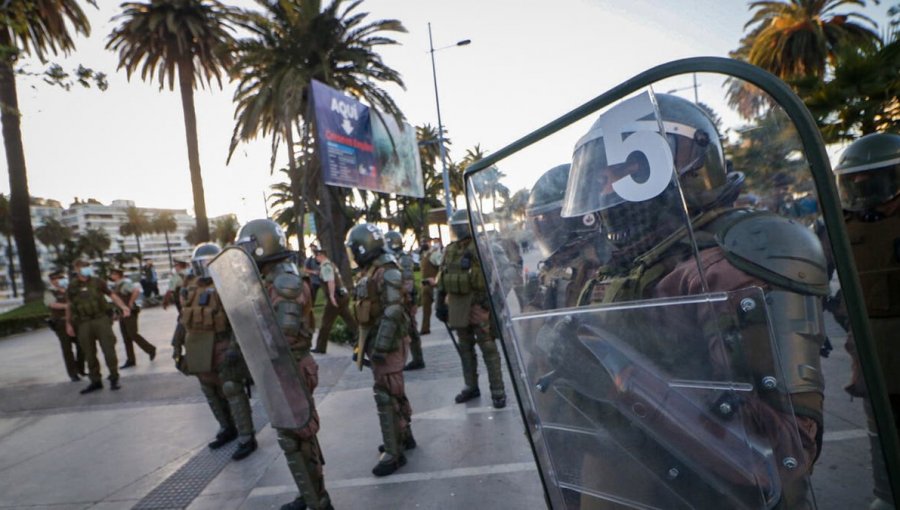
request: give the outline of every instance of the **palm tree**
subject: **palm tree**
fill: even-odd
[[[90,34],[90,23],[76,0],[31,0],[26,1],[4,2],[0,15],[0,112],[10,185],[9,203],[12,232],[16,242],[24,286],[25,302],[41,300],[43,296],[43,285],[31,221],[27,171],[21,134],[14,64],[22,55],[34,55],[45,63],[48,51],[54,54],[71,52],[74,48],[71,30],[86,36]],[[93,6],[93,0],[87,0]]]
[[[174,266],[169,237],[169,234],[177,231],[177,222],[173,214],[168,211],[162,211],[155,216],[151,221],[151,228],[153,232],[164,234],[170,269]]]
[[[71,229],[54,218],[46,218],[41,226],[35,228],[34,232],[35,238],[45,246],[51,248],[58,258],[64,248],[65,241],[71,239],[73,234]]]
[[[123,12],[114,18],[122,23],[110,34],[106,48],[119,52],[119,69],[125,68],[129,80],[139,66],[142,81],[158,79],[161,90],[167,83],[170,90],[174,90],[175,79],[177,75],[182,102],[198,240],[204,242],[209,240],[209,230],[199,158],[197,127],[193,93],[197,85],[211,87],[214,81],[221,88],[222,70],[232,66],[233,25],[240,20],[240,12],[215,0],[150,0],[146,2],[128,2],[123,4]]]
[[[824,77],[827,63],[833,63],[840,48],[846,46],[863,46],[875,43],[879,37],[875,31],[877,24],[867,16],[854,12],[840,14],[835,12],[838,8],[849,6],[865,7],[865,0],[766,0],[750,2],[750,10],[755,11],[745,27],[754,36],[747,41],[747,61],[769,71],[784,79],[801,78],[805,76]]]
[[[384,81],[403,86],[399,73],[385,64],[375,50],[379,46],[397,44],[383,32],[406,32],[398,20],[381,20],[363,24],[368,14],[354,12],[361,2],[356,0],[343,9],[343,0],[336,0],[323,9],[319,0],[276,1],[256,0],[262,11],[248,22],[253,37],[239,41],[233,75],[240,81],[234,96],[236,123],[232,139],[231,151],[240,143],[261,136],[272,136],[273,161],[281,141],[287,145],[289,175],[301,183],[291,182],[298,231],[302,231],[304,204],[315,210],[317,223],[325,246],[346,277],[349,277],[349,265],[341,245],[346,234],[355,221],[356,210],[352,206],[352,190],[328,187],[312,170],[319,166],[311,142],[308,86],[313,79],[347,92],[400,119],[402,115],[390,95],[379,86]],[[295,129],[300,140],[300,151],[295,150]],[[317,194],[318,202],[309,202]]]
[[[817,120],[826,142],[854,139],[859,136],[875,132],[900,132],[900,75],[897,71],[900,67],[900,31],[895,30],[887,34],[875,47],[845,49],[839,53],[828,81],[808,80],[796,82],[795,86],[806,104]]]
[[[111,239],[109,235],[105,230],[98,228],[88,228],[78,237],[78,244],[82,252],[92,258],[97,258],[100,260],[101,274],[105,277],[107,273],[107,264],[105,258],[105,252],[111,247]]]
[[[214,221],[212,237],[223,247],[233,243],[236,237],[240,226],[236,216],[233,214],[229,214],[218,218]]]
[[[10,215],[10,206],[9,201],[4,194],[0,194],[0,232],[6,239],[6,253],[8,264],[8,277],[10,281],[14,297],[18,297],[18,291],[15,276],[15,256],[13,247],[12,230],[12,223]]]
[[[134,206],[130,206],[126,211],[127,221],[121,224],[119,228],[120,234],[124,236],[134,236],[137,246],[139,262],[143,262],[143,258],[140,238],[145,234],[151,231],[151,225],[144,213]]]

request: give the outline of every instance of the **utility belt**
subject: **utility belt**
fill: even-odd
[[[111,318],[112,314],[112,310],[109,311],[92,315],[82,315],[76,316],[72,318],[73,323],[78,323],[91,321],[102,317]]]

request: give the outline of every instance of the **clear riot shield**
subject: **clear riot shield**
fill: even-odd
[[[825,149],[808,113],[782,82],[752,66],[724,59],[698,58],[664,65],[641,74],[469,168],[465,176],[471,220],[524,419],[551,505],[555,508],[709,508],[863,508],[878,500],[893,501],[889,473],[898,464],[897,444],[881,370],[876,358]],[[844,297],[840,312],[824,308],[840,289]],[[852,380],[859,380],[866,390],[847,395]],[[841,312],[853,330],[852,336],[834,318]]]
[[[209,270],[238,342],[273,427],[288,429],[300,429],[306,426],[310,418],[312,405],[304,381],[299,375],[287,344],[278,325],[270,302],[261,280],[254,260],[242,249],[230,246],[209,263]]]

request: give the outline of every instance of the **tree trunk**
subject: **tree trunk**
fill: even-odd
[[[210,238],[209,227],[205,204],[204,191],[199,156],[197,126],[193,95],[193,66],[191,60],[185,60],[179,63],[179,78],[183,109],[183,114],[186,134],[191,181],[198,243],[209,242]]]
[[[304,237],[304,213],[303,200],[300,193],[298,180],[297,165],[294,152],[293,131],[290,118],[285,120],[285,136],[287,147],[288,156],[290,188],[294,211],[295,219],[297,226],[298,248],[299,252],[302,257],[306,257]]]
[[[174,264],[170,246],[170,243],[168,235],[168,231],[163,231],[165,239],[168,257],[169,263],[170,271],[174,268]]]
[[[143,264],[144,259],[142,255],[142,250],[140,240],[140,236],[136,234],[134,236],[136,241],[138,253],[138,261],[139,265]]]
[[[41,277],[41,273],[30,214],[30,198],[28,188],[27,173],[20,127],[20,120],[14,71],[10,60],[1,60],[0,65],[0,115],[10,183],[10,195],[9,206],[13,235],[15,239],[24,286],[24,299],[26,303],[43,299],[44,284]],[[6,29],[0,32],[0,46],[7,47],[13,46]]]
[[[17,298],[18,296],[17,284],[15,278],[15,270],[14,259],[15,259],[12,246],[12,239],[7,235],[7,242],[6,253],[8,261],[8,274],[10,279],[10,283],[12,288],[13,296]]]

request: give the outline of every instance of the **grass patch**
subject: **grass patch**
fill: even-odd
[[[28,303],[4,313],[0,314],[0,337],[33,330],[47,326],[46,321],[49,316],[49,311],[42,301],[35,301],[37,302]]]

